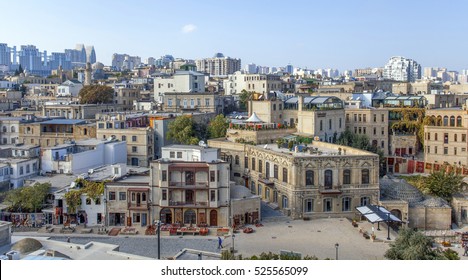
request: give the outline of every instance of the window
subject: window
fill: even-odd
[[[126,137],[127,138],[124,134],[123,136],[121,136],[122,141],[126,141]]]
[[[140,213],[133,213],[133,223],[140,223]]]
[[[360,114],[358,114],[359,122],[362,122],[362,115]]]
[[[309,186],[314,185],[314,171],[310,170],[307,170],[306,173],[306,186]]]
[[[182,158],[182,152],[177,152],[177,158],[180,159]]]
[[[305,199],[304,202],[304,212],[307,213],[313,212],[313,199]]]
[[[170,154],[170,158],[175,158],[175,152],[171,151]]]
[[[367,169],[363,169],[361,172],[361,180],[362,184],[369,184],[369,170]]]
[[[363,115],[363,122],[367,122],[366,119],[366,115],[364,113]]]
[[[210,106],[210,99],[206,98],[205,101],[205,106],[208,107]]]
[[[383,139],[381,142],[381,148],[384,149],[385,145],[385,143]]]
[[[91,205],[91,198],[86,198],[86,205]]]
[[[321,132],[323,129],[323,123],[321,119],[320,121],[320,127],[319,128]]]
[[[457,155],[457,149],[458,148],[454,147],[454,155]]]
[[[278,167],[275,163],[274,168],[274,178],[277,179],[278,179]]]
[[[439,134],[435,133],[434,138],[435,141],[438,141],[438,135]]]
[[[349,116],[349,114],[346,114],[346,122],[349,122],[350,121]]]
[[[343,171],[343,184],[350,184],[351,182],[351,170],[347,169]]]
[[[343,127],[342,126],[342,120],[343,119],[339,118],[339,128]]]
[[[450,118],[450,126],[454,127],[455,125],[455,118],[456,117],[452,116]]]
[[[131,195],[131,201],[135,201],[136,199],[136,195],[137,194],[133,193]]]
[[[244,157],[244,168],[248,168],[249,167],[248,164],[248,157]]]
[[[466,142],[466,134],[462,134],[462,142]]]
[[[443,121],[443,126],[448,126],[448,116],[444,116]]]
[[[381,114],[381,122],[384,122],[385,120],[385,115],[383,114]]]
[[[23,175],[24,171],[23,166],[21,166],[20,169],[20,175]]]
[[[376,114],[373,114],[373,121],[376,122],[377,116],[376,118]]]
[[[329,119],[329,130],[333,129],[332,128],[332,119]]]
[[[360,202],[360,206],[365,206],[370,204],[370,198],[368,197],[361,197]]]
[[[434,149],[434,153],[437,154],[438,152],[438,146],[435,146]]]
[[[258,163],[258,170],[261,174],[263,170],[263,167],[262,160],[259,160]]]
[[[114,191],[110,191],[112,192],[109,192],[109,199],[110,201],[114,201],[116,198],[116,193]]]
[[[211,190],[210,193],[210,201],[214,202],[215,200],[216,202],[216,192],[215,190]]]
[[[98,126],[99,129],[104,129],[104,123],[99,123]]]
[[[333,211],[333,207],[332,203],[333,199],[331,198],[325,198],[323,201],[323,212],[331,212]]]
[[[427,153],[430,154],[430,146],[427,146]]]
[[[254,170],[256,169],[255,158],[252,158],[251,161],[251,169]]]
[[[33,163],[32,166],[33,172],[36,171],[37,171],[37,163]]]
[[[374,126],[373,131],[373,135],[376,135],[376,128]]]
[[[239,165],[239,157],[237,154],[235,157],[235,164],[238,165]]]
[[[448,147],[444,147],[444,155],[447,155],[448,153]]]
[[[444,144],[448,144],[449,140],[448,142],[448,133],[444,133]]]
[[[333,184],[333,171],[331,170],[325,170],[324,175],[325,175],[324,178],[325,176],[324,186],[327,188],[332,188]]]
[[[100,205],[101,204],[101,200],[99,197],[94,200],[95,204],[96,205]]]
[[[276,104],[273,104],[273,111],[276,111]]]
[[[357,122],[357,114],[354,114],[354,122]]]
[[[428,132],[427,135],[427,140],[430,140],[430,132]]]
[[[262,197],[262,185],[258,184],[257,188],[258,186],[258,190],[257,195],[260,195],[258,196]]]
[[[287,168],[283,168],[282,181],[286,183],[288,182],[288,170]]]
[[[385,135],[385,129],[383,126],[381,129],[381,135]]]
[[[162,199],[163,201],[167,200],[167,190],[162,190]]]
[[[270,176],[270,166],[269,162],[267,162],[265,163],[266,171],[265,169],[266,178],[269,178]]]
[[[345,197],[343,198],[342,199],[342,212],[352,211],[351,210],[351,198],[349,197]]]
[[[137,140],[137,136],[132,136],[132,142],[136,142]]]
[[[126,192],[119,192],[119,200],[122,201],[126,200]]]
[[[161,175],[162,179],[160,180],[164,181],[167,181],[167,170],[163,170],[162,173],[162,177]]]
[[[455,126],[460,127],[462,126],[462,118],[463,117],[459,116],[457,118],[457,125]]]
[[[282,204],[283,208],[288,208],[289,204],[288,203],[288,197],[284,195],[282,197]]]
[[[210,171],[210,182],[215,182],[215,171],[211,170],[213,171]]]
[[[255,193],[256,187],[255,182],[252,181],[251,184],[251,192],[254,193]]]
[[[136,146],[132,146],[132,152],[135,153],[137,152],[137,147]]]
[[[457,134],[454,134],[454,142],[457,142]]]
[[[26,166],[26,174],[29,174],[30,172],[30,166],[28,163]]]

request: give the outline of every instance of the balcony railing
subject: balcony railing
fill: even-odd
[[[149,204],[145,202],[143,203],[129,202],[128,205],[128,209],[135,210],[145,210],[149,209]]]
[[[319,186],[319,192],[322,194],[340,194],[342,193],[341,186],[335,186],[331,187],[323,186]]]
[[[204,202],[186,201],[169,201],[169,206],[182,206],[199,207],[207,207],[209,204],[209,202]]]
[[[208,182],[195,182],[191,183],[181,182],[171,182],[173,181],[169,182],[169,187],[176,188],[208,188],[209,184]]]

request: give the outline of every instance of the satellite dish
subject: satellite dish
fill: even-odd
[[[206,146],[205,145],[205,142],[202,140],[198,142],[198,145],[202,147]]]

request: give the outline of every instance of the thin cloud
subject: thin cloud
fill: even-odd
[[[189,33],[193,32],[198,28],[193,24],[188,24],[182,27],[182,32],[185,33]]]

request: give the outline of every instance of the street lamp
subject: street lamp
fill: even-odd
[[[390,212],[388,212],[387,215],[387,221],[388,233],[387,240],[390,240]]]
[[[336,260],[338,260],[338,255],[339,243],[337,243],[335,244],[336,254]]]
[[[158,259],[160,259],[160,231],[161,221],[156,219],[155,224],[157,227],[157,240],[158,240],[157,244],[158,248]]]

